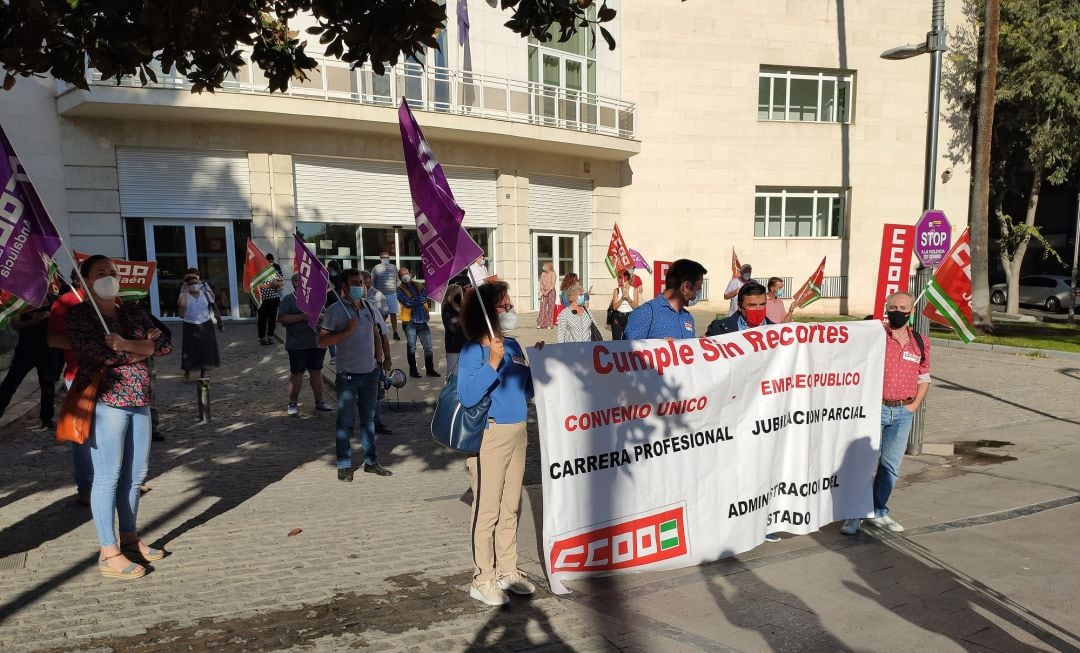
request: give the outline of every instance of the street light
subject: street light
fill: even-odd
[[[932,14],[931,29],[923,43],[903,45],[886,50],[879,55],[886,60],[902,60],[928,53],[931,57],[924,171],[923,212],[934,209],[941,75],[943,53],[946,49],[946,37],[944,21],[944,0],[932,0]],[[913,422],[907,448],[907,454],[918,454],[922,453],[923,429],[923,407],[921,406]],[[924,339],[928,337],[928,322],[921,312],[926,303],[923,298],[914,309],[916,330]],[[928,283],[931,275],[931,269],[919,266],[915,291],[917,297]]]

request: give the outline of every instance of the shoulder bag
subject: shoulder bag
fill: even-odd
[[[457,393],[457,374],[449,374],[437,402],[431,424],[432,437],[437,442],[456,451],[472,454],[479,452],[483,436],[488,424],[488,413],[491,402],[491,397],[486,395],[476,406],[466,407],[462,405]]]
[[[90,435],[98,394],[99,386],[103,372],[99,371],[94,376],[89,384],[80,391],[69,390],[61,407],[57,425],[56,438],[59,443],[69,441],[78,444],[84,444]]]

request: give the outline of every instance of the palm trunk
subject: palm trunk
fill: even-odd
[[[975,324],[985,329],[992,329],[992,313],[989,299],[988,250],[988,226],[991,150],[994,116],[994,100],[997,76],[1000,11],[1000,0],[986,0],[978,89],[979,93],[976,114],[976,128],[973,149],[970,224],[972,299],[972,311]]]

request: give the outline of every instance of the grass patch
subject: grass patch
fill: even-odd
[[[1080,353],[1080,325],[1059,324],[1042,322],[1012,322],[998,321],[994,323],[995,335],[978,334],[975,342],[983,344],[1073,352]],[[956,334],[934,325],[931,329],[931,336],[951,340],[960,340]]]
[[[975,342],[980,344],[1063,351],[1080,353],[1080,324],[1071,325],[1045,322],[1018,322],[1001,320],[994,323],[995,335],[979,334]],[[862,318],[848,316],[802,316],[795,314],[795,322],[826,322],[858,320]],[[960,341],[959,337],[952,331],[931,322],[931,337]]]

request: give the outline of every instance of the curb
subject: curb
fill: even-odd
[[[964,349],[980,351],[989,351],[997,353],[1043,357],[1053,359],[1080,362],[1080,353],[1063,351],[998,345],[981,344],[976,342],[966,344],[959,341],[931,337],[930,340],[933,345],[949,348]]]

